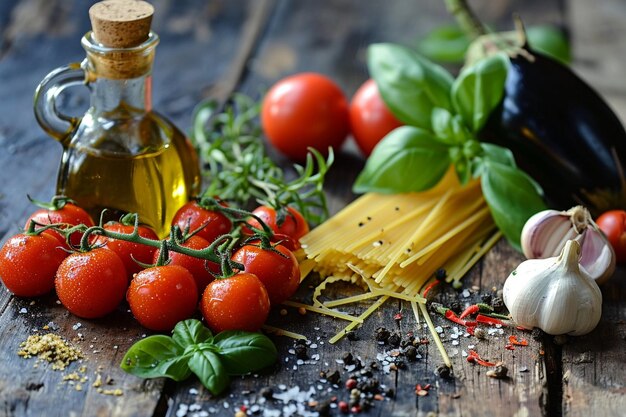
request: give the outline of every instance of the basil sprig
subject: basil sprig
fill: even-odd
[[[261,369],[275,363],[277,356],[276,348],[269,338],[259,333],[240,331],[225,331],[215,335],[198,320],[190,319],[179,322],[174,328],[172,337],[161,335],[150,336],[135,343],[126,353],[120,367],[128,373],[144,378],[168,377],[176,381],[186,380],[193,372],[212,394],[217,395],[225,390],[229,384],[229,375],[241,375]]]
[[[368,50],[368,67],[384,101],[395,116],[407,125],[391,131],[375,148],[353,186],[355,192],[403,193],[424,191],[432,187],[443,177],[449,166],[453,165],[462,185],[471,179],[480,177],[483,194],[496,224],[514,247],[520,249],[520,234],[525,221],[533,214],[545,208],[540,187],[526,174],[517,168],[512,153],[506,148],[478,141],[478,134],[494,109],[502,100],[509,61],[505,54],[499,53],[485,58],[462,70],[455,80],[446,70],[405,47],[393,44],[374,44]]]

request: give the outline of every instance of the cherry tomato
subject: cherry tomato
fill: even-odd
[[[99,236],[95,240],[95,244],[103,244],[109,249],[115,252],[123,262],[127,272],[129,281],[133,275],[144,269],[137,261],[145,264],[149,264],[153,262],[153,257],[158,248],[152,246]],[[109,222],[102,227],[109,231],[122,234],[131,234],[134,230],[134,226],[124,224],[117,222]],[[138,236],[157,241],[159,240],[154,230],[147,226],[138,225]]]
[[[86,252],[80,252],[69,255],[61,264],[57,272],[55,280],[56,291],[60,301],[74,315],[85,318],[97,318],[102,317],[114,311],[123,299],[128,285],[127,274],[123,262],[115,252],[105,248],[99,248]]]
[[[392,130],[402,125],[390,111],[380,96],[377,86],[373,79],[368,79],[356,92],[351,101],[349,110],[352,134],[360,150],[365,156],[369,156],[378,142]]]
[[[203,294],[200,307],[208,326],[216,333],[226,330],[258,331],[265,321],[269,313],[270,303],[267,291],[260,280],[254,274],[240,272],[231,277],[215,280],[207,286]]]
[[[263,130],[272,145],[282,153],[293,160],[301,161],[305,159],[307,154],[307,148],[311,147],[326,155],[329,147],[339,149],[349,133],[349,126],[348,103],[341,89],[330,79],[320,74],[314,73],[301,73],[283,79],[278,82],[269,90],[262,103],[261,120]]]
[[[19,234],[9,238],[0,250],[0,278],[9,291],[18,296],[25,297],[33,297],[42,295],[51,291],[54,287],[55,274],[59,266],[68,255],[62,248],[57,238],[43,232],[38,235]]]
[[[292,207],[287,207],[287,213],[284,217],[284,221],[280,225],[278,224],[277,213],[274,208],[267,206],[258,206],[252,213],[258,217],[267,225],[271,228],[276,235],[285,235],[297,242],[300,238],[309,232],[309,227],[307,222],[299,211]],[[260,229],[262,228],[258,221],[252,217],[246,222],[250,225],[256,228]],[[274,236],[279,239],[281,236]]]
[[[56,209],[39,209],[32,213],[26,222],[25,227],[27,230],[31,220],[35,220],[37,223],[42,224],[64,223],[70,225],[84,224],[88,227],[94,226],[94,222],[90,215],[82,208],[70,202],[64,204],[62,208]],[[47,230],[44,232],[56,237],[67,249],[68,247],[64,236],[58,232],[53,230]],[[70,240],[71,244],[77,246],[80,244],[80,240],[83,234],[76,232],[71,235]]]
[[[172,221],[172,225],[177,225],[183,231],[188,228],[189,232],[193,232],[200,228],[203,228],[194,235],[202,237],[209,242],[213,242],[219,236],[230,232],[232,228],[232,222],[223,214],[214,210],[209,210],[199,205],[197,201],[191,201],[182,206],[175,215]]]
[[[272,305],[279,304],[286,300],[294,294],[300,283],[300,273],[298,261],[290,250],[281,245],[277,245],[272,249],[264,249],[254,244],[246,244],[235,252],[232,259],[244,265],[245,272],[255,274],[266,288]]]
[[[178,265],[183,267],[191,273],[197,286],[198,293],[202,293],[208,284],[214,280],[213,274],[219,274],[221,271],[220,265],[214,262],[172,251],[169,251],[169,257],[170,261],[169,265]],[[186,248],[201,250],[206,248],[211,245],[207,240],[197,235],[193,235],[185,240],[181,245]],[[153,264],[157,261],[159,255],[158,251],[154,253]]]
[[[620,210],[611,210],[602,214],[596,221],[597,225],[604,233],[607,237],[616,254],[616,262],[621,263],[626,262],[626,211]]]
[[[181,266],[177,265],[167,265],[148,268],[136,274],[131,283],[127,293],[127,299],[134,317],[138,320],[141,325],[149,329],[159,331],[171,331],[179,321],[192,317],[197,307],[198,293],[195,281],[190,272]]]

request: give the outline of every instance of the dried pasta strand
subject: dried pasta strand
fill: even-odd
[[[265,324],[261,328],[269,333],[270,333],[281,336],[285,336],[298,340],[307,340],[307,337],[303,335],[293,332],[276,327]]]
[[[362,322],[368,317],[387,300],[390,296],[382,296],[357,318]],[[350,331],[356,327],[359,323],[355,321],[351,322],[353,323],[348,324],[345,328],[330,339],[328,343],[334,344],[346,335]]]
[[[443,360],[446,365],[451,369],[452,365],[450,359],[443,345],[428,313],[425,304],[419,304],[420,309],[424,318],[427,323],[432,336],[439,350]]]
[[[317,307],[302,303],[291,301],[285,301],[281,304],[288,306],[298,308],[303,308],[310,311],[326,315],[345,320],[350,321],[357,324],[361,324],[364,322],[360,318],[352,316],[351,315],[323,307]]]

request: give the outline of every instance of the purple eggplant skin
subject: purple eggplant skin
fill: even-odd
[[[568,209],[577,204],[584,204],[596,215],[610,208],[626,208],[626,191],[624,187],[622,164],[626,164],[626,132],[620,120],[598,93],[567,67],[552,59],[526,48],[511,58],[502,102],[493,112],[480,134],[481,139],[509,148],[514,154],[518,166],[531,176],[542,186],[548,206],[558,209]]]

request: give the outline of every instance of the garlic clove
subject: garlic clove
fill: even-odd
[[[614,252],[609,242],[593,221],[588,210],[582,206],[576,206],[567,211],[545,210],[536,214],[529,219],[524,226],[521,237],[522,248],[525,256],[530,259],[552,257],[560,254],[568,240],[575,239],[581,244],[582,248],[581,264],[589,274],[600,283],[604,283],[607,279],[611,277],[615,269],[615,257]]]
[[[572,239],[576,236],[576,232],[572,228],[572,224],[569,217],[566,213],[554,210],[545,210],[535,214],[528,219],[523,228],[521,236],[521,243],[523,252],[526,257],[530,259],[551,257],[559,254],[567,240]]]
[[[616,265],[616,257],[613,249],[603,233],[596,227],[590,227],[583,233],[584,237],[582,253],[579,262],[582,268],[600,285],[607,281],[614,273]]]
[[[549,334],[556,335],[560,334],[583,335],[594,329],[600,320],[602,297],[599,287],[584,269],[579,267],[580,245],[576,240],[569,240],[559,256],[545,259],[531,259],[520,264],[516,270],[511,273],[504,284],[503,299],[514,321],[520,325],[529,328],[538,327]]]

